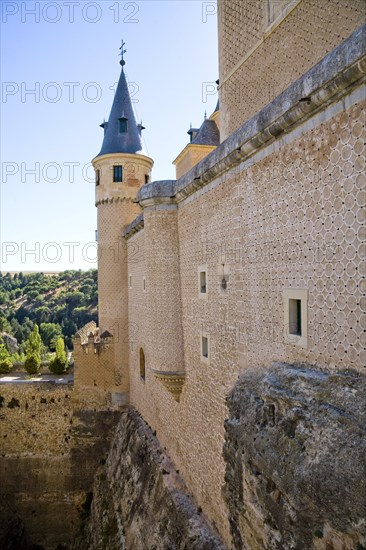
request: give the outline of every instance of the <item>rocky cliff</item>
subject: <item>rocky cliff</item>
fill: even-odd
[[[150,429],[132,407],[122,414],[106,464],[99,471],[95,479],[90,517],[74,546],[74,550],[204,550],[225,550],[223,545],[216,534],[212,531],[190,496],[183,481]]]
[[[230,414],[226,424],[226,440],[224,455],[227,464],[225,490],[234,548],[238,550],[362,550],[366,548],[366,378],[358,373],[329,373],[304,365],[275,364],[270,371],[249,371],[242,376],[227,399]]]

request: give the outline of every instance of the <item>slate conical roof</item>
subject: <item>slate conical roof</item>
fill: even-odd
[[[141,138],[141,128],[137,126],[126,79],[123,62],[120,76],[113,103],[109,118],[107,123],[101,124],[105,131],[104,138],[101,150],[97,156],[112,153],[128,153],[132,154],[141,152],[143,148]],[[121,133],[120,121],[118,120],[122,118],[127,119],[127,126],[125,125]]]
[[[203,145],[218,146],[220,143],[220,134],[217,126],[215,121],[206,118],[200,128],[194,139],[192,140],[191,144]]]

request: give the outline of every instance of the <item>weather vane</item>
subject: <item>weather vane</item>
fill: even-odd
[[[124,54],[128,51],[125,49],[124,50],[125,43],[122,38],[120,50],[121,59],[120,63],[122,66],[125,65],[124,56],[123,58]]]

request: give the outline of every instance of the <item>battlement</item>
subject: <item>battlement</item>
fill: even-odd
[[[93,321],[88,323],[74,335],[74,351],[75,369],[74,373],[75,393],[75,401],[80,402],[100,408],[110,407],[118,405],[123,405],[127,400],[127,382],[115,365],[114,358],[115,346],[114,336],[108,331],[101,333],[99,328]]]
[[[74,341],[74,348],[79,346],[81,350],[84,354],[91,354],[89,353],[99,354],[106,350],[110,349],[113,343],[112,339],[113,335],[107,330],[100,334],[100,329],[96,325],[94,321],[90,321],[75,334]]]
[[[88,340],[88,338],[90,334],[91,333],[95,334],[96,330],[98,330],[95,322],[94,321],[90,321],[85,325],[77,332],[76,333],[74,337],[74,343],[78,343],[85,344]]]

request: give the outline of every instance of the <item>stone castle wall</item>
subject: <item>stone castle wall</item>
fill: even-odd
[[[259,151],[255,157],[228,172],[178,205],[178,229],[184,353],[186,381],[178,404],[149,371],[160,367],[154,360],[157,343],[171,346],[172,357],[179,352],[179,343],[172,334],[168,316],[155,315],[163,304],[156,300],[154,309],[146,308],[150,288],[156,285],[163,269],[169,289],[179,282],[170,276],[164,242],[153,239],[154,231],[159,231],[158,214],[145,220],[145,228],[130,240],[139,244],[139,256],[145,258],[147,246],[152,248],[159,269],[146,272],[147,296],[129,302],[129,321],[138,324],[143,317],[143,336],[130,353],[131,399],[166,448],[204,511],[229,543],[230,539],[227,509],[222,496],[225,468],[222,453],[224,442],[224,424],[228,414],[225,402],[226,396],[243,370],[261,365],[268,366],[273,360],[306,362],[331,371],[350,368],[362,370],[365,363],[364,355],[362,261],[364,241],[363,216],[365,176],[364,169],[365,102],[361,90],[356,90],[346,103],[340,101],[273,144]],[[284,289],[307,289],[307,347],[301,347],[295,336],[290,342],[284,338]],[[199,297],[198,266],[206,266],[208,281],[207,300]],[[145,383],[138,379],[139,359],[138,350],[144,344],[147,368]],[[209,337],[210,360],[202,360],[199,343],[203,334]],[[129,265],[137,289],[142,287],[141,268]],[[224,272],[227,280],[227,290],[220,287]],[[150,239],[146,242],[148,223]]]
[[[101,228],[98,233],[98,239],[99,255],[104,259],[99,262],[98,268],[99,322],[100,331],[108,330],[114,337],[114,378],[112,387],[116,392],[128,394],[129,383],[128,376],[128,355],[126,351],[126,344],[128,332],[128,323],[127,310],[128,306],[127,271],[127,250],[126,243],[122,236],[122,230],[123,222],[128,223],[133,220],[140,210],[137,205],[133,204],[131,199],[125,199],[121,201],[117,200],[98,205],[98,227]]]
[[[115,395],[112,391],[116,384],[116,370],[114,362],[115,353],[114,344],[114,338],[111,334],[107,337],[100,337],[100,331],[96,326],[94,322],[90,322],[81,329],[76,335],[74,339],[74,347],[73,354],[74,360],[77,366],[74,377],[74,401],[78,403],[80,407],[90,408],[99,407],[101,403],[111,406],[113,400],[112,396]]]
[[[366,15],[366,6],[364,0],[342,0],[336,1],[316,0],[248,0],[227,0],[218,2],[220,86],[221,141],[225,139],[244,122],[249,119],[319,61],[343,40],[364,23]],[[279,24],[273,28],[267,24],[275,15],[279,15]],[[288,16],[281,20],[281,13]]]
[[[79,529],[88,504],[96,470],[107,453],[114,426],[121,413],[85,411],[73,406],[73,386],[42,383],[24,384],[0,384],[0,437],[1,441],[0,474],[1,496],[14,517],[19,517],[24,525],[25,535],[29,545],[37,544],[46,550],[54,550],[58,544],[70,544]],[[4,532],[10,526],[1,522],[0,541],[7,541],[14,548],[16,533]]]

